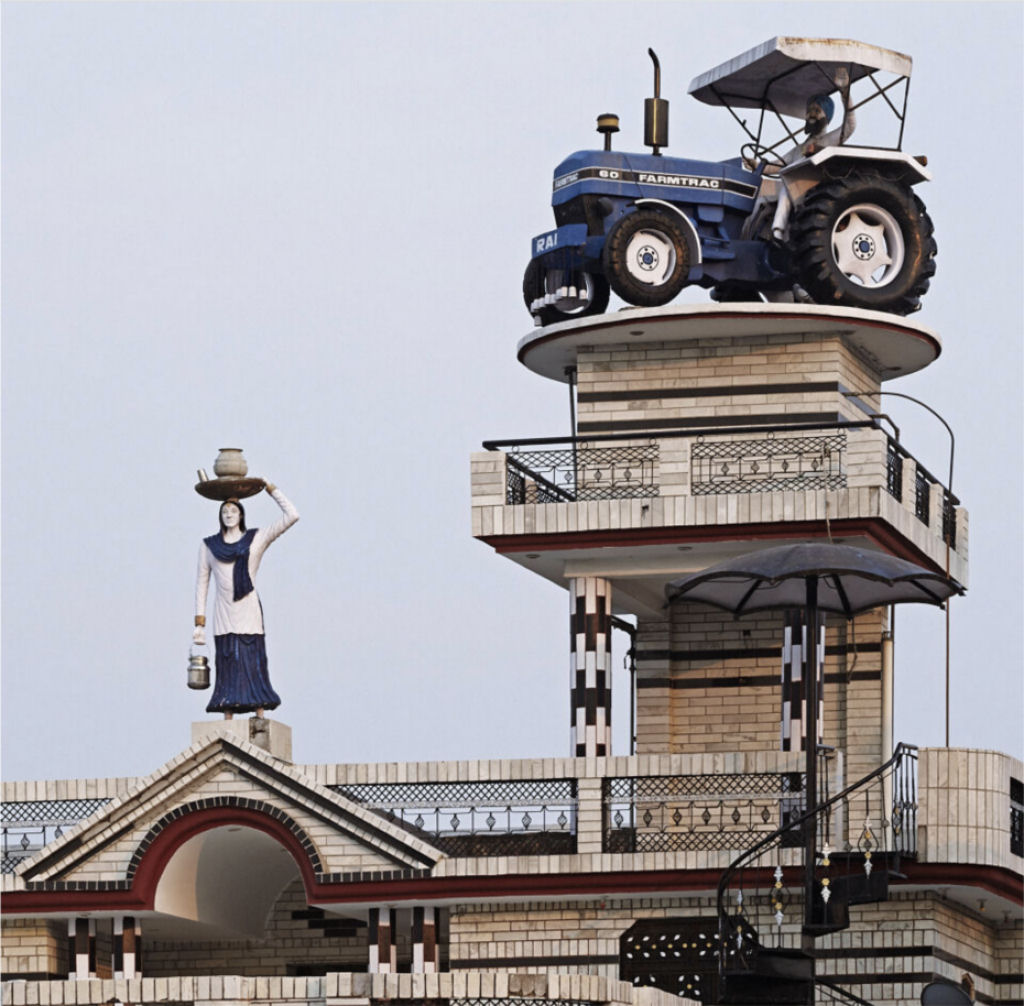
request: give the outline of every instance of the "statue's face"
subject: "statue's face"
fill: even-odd
[[[225,503],[221,510],[221,520],[226,529],[231,529],[237,527],[240,521],[240,510],[235,504],[229,503]]]
[[[820,104],[812,99],[807,106],[806,120],[804,130],[806,134],[814,135],[823,132],[828,124],[829,118],[825,111]]]

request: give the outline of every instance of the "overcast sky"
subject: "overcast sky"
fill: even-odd
[[[531,235],[551,227],[550,172],[568,151],[598,145],[594,116],[610,110],[623,118],[617,147],[639,149],[652,45],[662,59],[662,94],[673,102],[670,153],[712,160],[735,155],[744,137],[724,110],[703,107],[685,95],[693,76],[777,34],[849,37],[910,53],[915,61],[904,149],[927,154],[935,180],[918,188],[936,224],[939,271],[917,319],[939,331],[946,349],[929,369],[888,385],[938,408],[957,433],[954,489],[970,511],[971,592],[953,605],[953,745],[1021,751],[1021,435],[1021,4],[489,4],[5,3],[3,7],[3,772],[5,779],[147,774],[185,746],[210,694],[186,689],[197,542],[216,529],[215,507],[192,492],[196,467],[210,468],[219,446],[243,446],[252,472],[275,481],[298,506],[303,520],[268,551],[260,576],[273,683],[284,700],[276,715],[293,727],[296,762],[387,761],[568,754],[567,595],[474,542],[469,533],[469,455],[483,440],[564,434],[568,427],[565,387],[529,373],[515,361],[516,341],[532,327],[519,293]],[[925,746],[943,743],[943,614],[904,607],[897,618],[897,738]],[[907,448],[936,475],[946,475],[949,443],[940,425],[919,407],[887,399]],[[619,673],[615,750],[626,753],[626,674]],[[275,505],[262,495],[249,508],[251,526],[274,519]]]

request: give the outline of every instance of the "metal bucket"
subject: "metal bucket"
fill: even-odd
[[[203,655],[197,655],[190,653],[187,674],[187,681],[189,689],[202,690],[210,687],[210,670],[208,658]]]

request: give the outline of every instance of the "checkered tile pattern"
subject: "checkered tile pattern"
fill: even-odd
[[[805,682],[808,671],[807,634],[803,613],[788,613],[786,616],[782,654],[782,688],[781,751],[806,751],[806,724],[807,718]],[[825,630],[824,624],[819,619],[818,632],[818,644],[809,660],[816,670],[818,685],[817,741],[820,745],[823,738]]]
[[[582,577],[569,580],[571,646],[570,669],[571,709],[571,752],[576,756],[602,756],[611,754],[611,610],[612,588],[610,582],[600,578]]]

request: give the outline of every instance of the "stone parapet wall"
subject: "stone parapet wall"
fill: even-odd
[[[1009,869],[1019,874],[1024,873],[1024,858],[1010,852],[1010,778],[1024,781],[1024,762],[999,752],[953,748],[924,748],[919,753],[918,786],[918,847],[920,860],[924,862],[984,864]]]
[[[786,756],[779,752],[746,753],[736,750],[729,752],[686,754],[654,753],[620,756],[579,758],[567,757],[449,761],[328,764],[314,764],[298,767],[319,783],[330,786],[381,783],[394,783],[519,780],[597,777],[624,775],[671,775],[704,774],[711,772],[744,772],[773,771]]]
[[[141,1006],[159,1003],[165,1006],[240,1006],[252,1003],[268,1004],[303,1003],[319,1006],[360,1006],[383,1002],[464,999],[488,999],[501,1006],[502,1001],[536,1000],[538,1005],[568,1002],[608,1006],[673,1006],[679,999],[654,989],[633,987],[626,983],[585,975],[530,974],[522,975],[463,972],[428,974],[357,974],[335,973],[314,977],[247,977],[235,975],[51,982],[4,982],[0,989],[4,1003],[11,1006],[45,1003],[54,1006],[101,1006],[114,1000]]]
[[[114,778],[98,778],[4,781],[1,790],[3,802],[52,801],[98,799],[111,799],[125,795],[137,786],[140,780],[135,777],[118,777]]]

